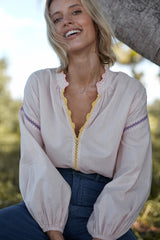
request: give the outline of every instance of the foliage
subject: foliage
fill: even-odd
[[[156,100],[153,105],[148,107],[148,110],[150,118],[151,131],[152,135],[152,139],[153,161],[153,171],[152,182],[151,197],[152,199],[158,197],[160,193],[160,154],[160,100]]]
[[[18,173],[19,151],[19,143],[20,139],[18,119],[18,112],[22,101],[13,100],[8,89],[8,85],[11,79],[7,75],[6,71],[7,69],[7,63],[3,58],[0,62],[0,208],[5,207],[11,204],[15,204],[21,200],[21,196],[19,192],[18,185]]]
[[[116,42],[118,43],[114,45],[114,51],[116,56],[117,62],[118,62],[123,65],[129,65],[131,69],[132,73],[132,74],[136,79],[141,80],[142,76],[143,76],[143,72],[139,72],[139,74],[135,69],[137,64],[143,60],[142,56],[140,55],[136,52],[127,46],[125,45],[121,42]]]

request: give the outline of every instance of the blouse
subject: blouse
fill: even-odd
[[[97,99],[93,102],[91,112],[86,116],[86,121],[81,129],[78,138],[75,134],[74,124],[71,118],[71,113],[67,105],[67,101],[63,94],[66,87],[69,85],[63,72],[58,73],[56,69],[45,69],[37,71],[31,74],[25,87],[23,104],[19,116],[20,120],[21,138],[20,181],[20,189],[25,203],[30,213],[40,226],[44,232],[51,230],[55,230],[63,232],[68,216],[68,210],[71,194],[71,188],[61,175],[56,168],[71,168],[86,173],[97,173],[113,179],[110,183],[106,184],[95,203],[93,211],[88,221],[87,228],[92,237],[107,240],[115,240],[128,231],[136,219],[149,195],[152,175],[152,155],[150,130],[146,104],[147,101],[145,89],[139,81],[121,72],[114,72],[106,67],[102,79],[96,84],[98,94]]]

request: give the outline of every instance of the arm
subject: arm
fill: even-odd
[[[46,154],[43,148],[43,140],[41,134],[40,111],[40,107],[38,91],[38,85],[37,80],[35,75],[33,74],[28,81],[25,89],[24,96],[23,107],[20,112],[21,145],[20,173],[20,189],[25,203],[30,213],[40,226],[44,232],[51,230],[63,232],[64,227],[67,220],[68,214],[68,207],[71,193],[69,185],[67,183],[59,173],[55,167]]]
[[[151,143],[150,131],[147,114],[146,103],[146,94],[144,88],[141,88],[134,98],[129,112],[117,155],[117,160],[113,180],[107,184],[98,198],[94,206],[94,210],[88,222],[88,230],[93,237],[106,240],[110,240],[117,239],[128,231],[138,216],[150,192],[151,178],[152,166]]]

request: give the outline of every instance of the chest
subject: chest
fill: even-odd
[[[87,115],[92,113],[92,109],[94,108],[94,104],[92,103],[96,103],[97,95],[97,89],[95,88],[88,91],[82,93],[78,92],[78,93],[74,91],[70,91],[70,89],[66,89],[64,93],[64,96],[67,100],[67,105],[66,107],[70,110],[71,114],[71,119],[75,126],[75,133],[77,137],[78,137],[80,129],[83,127],[87,120]]]

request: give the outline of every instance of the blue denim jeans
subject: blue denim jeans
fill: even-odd
[[[66,240],[92,240],[91,236],[87,230],[87,223],[90,215],[93,210],[93,206],[98,196],[103,189],[106,184],[112,180],[98,174],[86,174],[76,171],[72,169],[63,169],[57,168],[61,174],[71,187],[72,191],[71,199],[69,207],[69,214],[67,222],[64,231],[63,235]],[[28,211],[26,207],[24,202],[19,203],[21,204],[14,205],[0,210],[0,240],[49,240],[48,236],[44,233],[37,223],[32,217]],[[137,240],[130,229],[129,231],[117,240]]]

